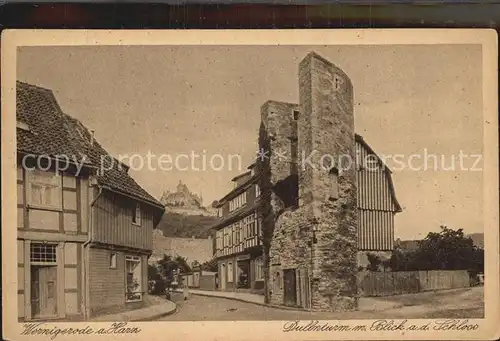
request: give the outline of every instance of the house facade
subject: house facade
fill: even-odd
[[[368,254],[372,253],[383,259],[389,259],[394,245],[394,215],[402,210],[396,198],[390,171],[363,138],[355,133],[352,101],[353,89],[349,79],[344,72],[317,54],[311,53],[301,63],[299,69],[300,104],[268,101],[261,108],[261,123],[258,149],[276,153],[274,157],[267,157],[252,168],[256,171],[241,175],[244,181],[236,179],[236,187],[219,202],[221,219],[214,228],[217,232],[216,255],[219,265],[219,290],[238,290],[241,286],[228,285],[228,281],[238,279],[243,269],[238,264],[239,257],[250,255],[250,259],[261,259],[264,252],[263,241],[270,238],[268,259],[269,277],[261,281],[267,280],[269,292],[265,293],[273,304],[300,307],[313,310],[355,310],[357,289],[356,279],[359,268],[368,266]],[[234,224],[241,229],[245,226],[244,219],[249,212],[257,212],[257,229],[255,246],[246,246],[247,236],[234,236]],[[237,199],[240,192],[253,187],[260,197],[255,200],[249,194],[243,204],[231,206],[236,210],[228,210],[230,201]],[[352,165],[326,165],[324,161],[340,160],[340,156],[347,156]],[[316,168],[301,164],[301,154],[313,152],[310,161]],[[255,265],[248,273],[249,283],[255,283],[258,279]],[[261,221],[259,210],[273,216],[272,223]]]
[[[140,306],[147,291],[147,260],[152,251],[152,233],[163,212],[163,206],[135,182],[128,173],[128,167],[109,155],[80,122],[62,112],[51,90],[17,81],[17,192],[18,299],[18,318],[24,321],[69,318],[88,318],[102,310],[119,306]],[[106,165],[103,169],[103,159]]]
[[[218,212],[219,222],[213,227],[216,231],[214,256],[217,260],[218,268],[218,288],[223,291],[230,291],[234,290],[254,292],[262,292],[264,285],[263,263],[261,238],[262,233],[258,209],[260,196],[257,174],[255,172],[255,165],[251,165],[247,172],[232,179],[234,186],[233,190],[221,199],[215,206]]]

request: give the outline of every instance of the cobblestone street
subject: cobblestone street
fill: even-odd
[[[483,297],[482,287],[464,290],[433,293],[418,294],[419,300],[425,300],[425,304],[412,303],[411,300],[418,296],[412,295],[404,295],[394,296],[390,299],[401,301],[401,307],[379,311],[359,311],[344,313],[307,312],[274,308],[222,298],[192,295],[188,301],[183,301],[181,293],[174,293],[172,299],[178,306],[178,312],[160,319],[166,321],[198,321],[261,320],[310,320],[363,319],[384,318],[437,318],[444,317],[467,318],[480,318],[484,316]],[[436,306],[436,302],[442,302]]]

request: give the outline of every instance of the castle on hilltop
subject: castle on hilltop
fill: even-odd
[[[211,208],[203,207],[203,199],[201,194],[199,195],[190,191],[187,185],[180,180],[174,192],[168,190],[164,191],[161,197],[160,202],[164,205],[167,212],[171,212],[183,214],[196,215],[215,215]]]

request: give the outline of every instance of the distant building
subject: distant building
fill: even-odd
[[[420,240],[402,240],[398,238],[395,242],[395,246],[402,250],[412,251],[418,249]]]
[[[147,260],[152,251],[152,234],[164,211],[163,206],[132,179],[128,173],[128,167],[120,163],[106,152],[81,122],[63,113],[51,90],[17,81],[17,182],[18,316],[20,320],[42,320],[75,316],[89,317],[103,309],[122,306],[136,306],[142,304],[148,286],[147,277]],[[113,163],[110,170],[99,169],[103,159]],[[70,167],[63,172],[56,172],[56,165]],[[84,166],[79,173],[76,164],[81,162]],[[73,161],[68,164],[64,156]]]
[[[197,215],[212,216],[216,214],[212,207],[203,207],[203,200],[202,196],[191,192],[187,186],[180,181],[179,182],[175,191],[164,191],[160,200],[160,202],[164,205],[167,212],[176,213],[186,215]]]
[[[350,310],[355,308],[357,295],[356,278],[359,265],[367,265],[367,253],[375,253],[383,258],[390,258],[394,245],[394,215],[402,210],[396,198],[390,171],[361,136],[354,133],[352,86],[347,76],[338,68],[312,52],[300,63],[300,105],[273,101],[266,102],[261,109],[260,147],[288,156],[286,162],[275,155],[261,161],[263,173],[259,173],[256,165],[250,166],[248,171],[234,178],[235,188],[216,203],[220,221],[213,227],[216,231],[216,244],[215,255],[218,262],[219,290],[237,290],[261,292],[264,287],[263,237],[270,227],[274,232],[271,240],[268,284],[270,300],[273,304],[295,306],[317,310]],[[319,155],[350,155],[355,164],[340,172],[338,164],[328,170],[313,171],[299,166],[301,152],[317,150]],[[259,212],[270,205],[275,221],[274,226],[263,226]],[[259,183],[268,183],[268,188],[260,188]],[[311,159],[321,168],[318,157]]]
[[[419,242],[422,240],[402,240],[398,238],[395,242],[395,246],[402,250],[408,250],[410,251],[415,250],[419,248]],[[473,245],[479,248],[484,249],[484,234],[482,233],[474,233],[464,236],[467,238],[471,238],[473,242]]]

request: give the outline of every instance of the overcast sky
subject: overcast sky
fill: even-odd
[[[448,168],[452,156],[482,154],[482,109],[481,46],[448,45],[414,46],[282,46],[278,47],[246,46],[62,47],[28,47],[18,50],[18,80],[53,89],[62,110],[80,120],[90,129],[95,130],[96,139],[113,155],[151,154],[176,156],[193,151],[201,155],[240,155],[246,168],[256,153],[261,105],[268,99],[298,103],[298,63],[312,49],[330,60],[346,72],[354,83],[356,132],[363,136],[377,153],[387,156],[400,154],[405,156],[431,154],[442,155]],[[394,170],[393,177],[397,196],[404,210],[396,219],[396,236],[405,239],[422,238],[430,231],[437,231],[442,224],[472,232],[482,232],[482,172],[469,170],[475,161],[470,157],[464,160],[465,169],[445,170]],[[202,193],[205,205],[225,195],[232,187],[230,179],[241,172],[233,161],[233,169],[198,171],[153,171],[145,169],[131,172],[135,179],[152,194],[159,198],[163,190],[174,189],[180,179],[194,192]],[[388,166],[397,166],[388,159]]]

